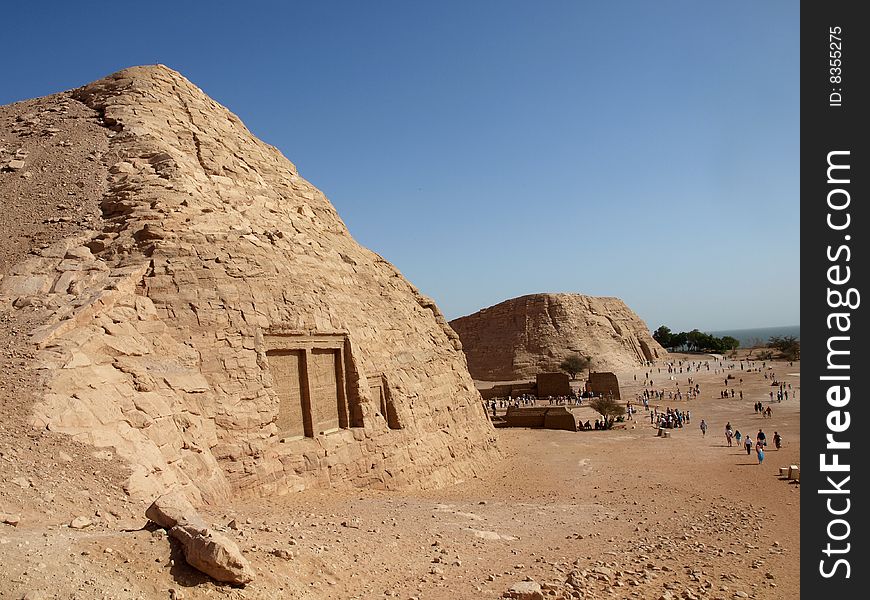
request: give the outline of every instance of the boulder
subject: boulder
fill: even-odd
[[[179,492],[170,492],[159,497],[145,510],[147,518],[168,530],[169,536],[176,540],[181,544],[185,559],[191,566],[218,581],[243,585],[254,580],[254,572],[249,562],[242,555],[236,543],[227,537],[209,528],[185,496]]]
[[[173,491],[158,497],[146,510],[145,517],[168,530],[181,523],[206,526],[196,510],[185,496],[181,492]]]
[[[244,585],[254,580],[254,572],[248,561],[244,558],[235,542],[223,535],[210,529],[182,523],[169,530],[169,535],[178,541],[182,546],[186,562],[193,567],[218,581]]]

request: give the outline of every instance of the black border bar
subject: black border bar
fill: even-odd
[[[801,589],[803,598],[866,599],[870,566],[867,562],[867,494],[858,490],[870,486],[870,454],[867,449],[870,433],[867,411],[870,365],[864,359],[868,342],[865,302],[870,303],[866,285],[868,268],[866,236],[870,236],[870,218],[867,211],[870,168],[868,121],[870,112],[867,84],[870,72],[867,49],[870,38],[870,20],[862,17],[869,5],[856,1],[806,1],[801,4],[801,373]]]

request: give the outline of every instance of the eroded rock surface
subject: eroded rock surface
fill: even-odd
[[[512,299],[450,322],[450,326],[459,334],[472,376],[477,380],[500,381],[534,378],[537,373],[559,371],[559,364],[573,353],[592,358],[594,370],[617,370],[632,367],[665,355],[665,351],[651,336],[646,324],[619,299],[614,297],[595,297],[576,294],[535,294]]]
[[[493,429],[484,415],[457,338],[433,302],[419,293],[390,263],[355,242],[327,199],[276,149],[256,139],[235,116],[173,70],[161,66],[134,67],[53,99],[52,105],[65,106],[94,140],[83,150],[71,134],[68,153],[89,156],[83,190],[97,196],[100,218],[80,218],[67,237],[35,247],[30,255],[7,253],[0,277],[0,311],[32,314],[28,343],[40,380],[32,426],[69,434],[86,443],[114,449],[132,468],[126,491],[142,500],[179,488],[195,502],[217,502],[231,496],[265,496],[318,486],[433,487],[474,476],[497,454]],[[11,148],[2,173],[19,204],[25,205],[39,174],[23,177],[31,164],[50,170],[48,159]],[[39,115],[23,117],[22,126],[42,127]]]

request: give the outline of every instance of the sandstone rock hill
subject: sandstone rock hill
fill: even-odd
[[[475,379],[485,381],[505,381],[532,378],[539,372],[559,371],[559,364],[568,356],[574,354],[591,357],[594,370],[613,370],[637,365],[664,355],[665,351],[651,336],[645,323],[619,299],[614,297],[594,297],[576,294],[535,294],[512,299],[450,322],[451,327],[458,333],[468,360],[469,370]]]
[[[127,492],[145,501],[168,489],[180,489],[196,502],[216,502],[231,496],[279,494],[314,486],[433,487],[471,476],[498,454],[492,428],[484,414],[457,337],[433,302],[419,293],[388,261],[355,243],[331,204],[276,149],[256,139],[238,119],[179,74],[163,66],[133,67],[71,92],[3,108],[22,147],[5,146],[0,154],[0,196],[24,225],[1,230],[9,237],[22,229],[35,244],[30,256],[7,248],[0,255],[0,313],[31,314],[32,327],[16,338],[33,352],[31,364],[40,375],[31,426],[65,433],[95,446],[111,448],[132,467]],[[60,192],[67,204],[97,207],[71,217],[74,227],[50,244],[29,233],[25,223],[35,203],[51,204]],[[51,173],[65,173],[76,181],[62,191],[46,184]],[[46,223],[68,223],[67,217],[52,217]]]

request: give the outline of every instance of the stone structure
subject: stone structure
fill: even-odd
[[[598,396],[610,397],[616,400],[621,400],[618,380],[617,376],[611,372],[591,372],[586,383],[586,391]]]
[[[484,400],[489,400],[495,398],[505,398],[510,397],[514,398],[525,395],[536,395],[536,386],[534,382],[524,382],[526,383],[503,384],[495,385],[489,388],[484,388],[479,390]]]
[[[539,406],[537,407],[508,407],[503,426],[510,427],[520,427],[552,429],[574,431],[578,431],[578,425],[574,414],[564,406]]]
[[[502,381],[533,378],[536,373],[558,371],[561,362],[573,354],[591,357],[595,368],[616,370],[639,365],[665,355],[666,351],[653,339],[645,323],[618,298],[585,296],[576,294],[535,294],[509,300],[471,315],[451,321],[450,326],[458,333],[468,360],[469,369],[475,380]]]
[[[536,376],[536,384],[537,396],[540,398],[545,398],[549,396],[566,396],[571,394],[570,380],[566,373],[538,373]]]
[[[217,502],[232,495],[273,495],[314,486],[434,487],[472,476],[498,455],[493,429],[485,415],[457,337],[433,302],[419,293],[390,263],[355,242],[325,196],[297,174],[296,168],[274,148],[256,139],[237,118],[177,73],[163,66],[131,68],[53,99],[102,125],[102,148],[63,148],[69,155],[88,154],[90,175],[100,178],[102,218],[96,229],[62,240],[9,267],[0,278],[0,307],[34,311],[43,323],[30,334],[43,384],[32,425],[67,433],[96,446],[113,447],[133,468],[127,491],[149,501],[166,490],[180,489],[195,502]],[[23,167],[36,175],[26,181],[9,169],[0,175],[33,186],[43,169],[35,152]],[[78,127],[87,120],[80,116],[61,127]]]

